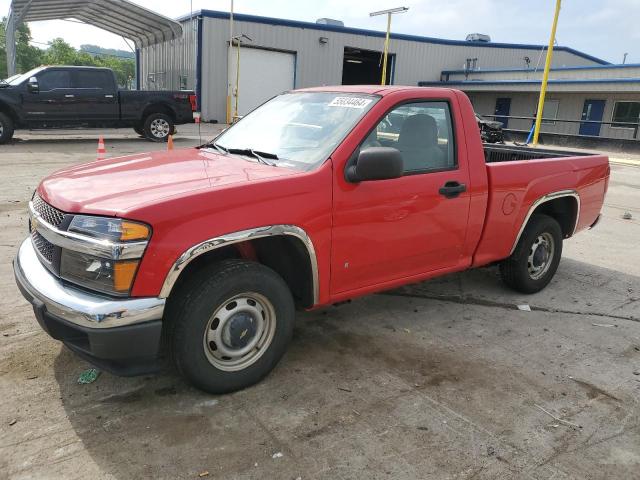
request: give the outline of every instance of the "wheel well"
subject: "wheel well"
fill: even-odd
[[[535,209],[531,214],[545,214],[555,219],[560,225],[564,239],[572,236],[576,226],[578,211],[578,200],[572,196],[565,196],[544,202]]]
[[[14,127],[15,125],[16,127],[19,120],[17,117],[16,113],[7,105],[3,103],[0,103],[0,112],[4,113],[9,116],[14,123]]]
[[[172,289],[172,293],[178,291],[187,278],[198,274],[205,268],[224,259],[235,258],[245,258],[262,264],[272,269],[282,277],[289,287],[297,306],[305,309],[314,305],[314,283],[311,259],[308,250],[302,241],[295,237],[287,235],[260,238],[230,245],[214,250],[199,256],[189,263],[176,282]]]
[[[142,123],[146,120],[147,116],[153,113],[163,113],[169,116],[174,120],[176,116],[172,108],[165,104],[159,103],[155,103],[157,104],[152,104],[146,107],[142,115]]]

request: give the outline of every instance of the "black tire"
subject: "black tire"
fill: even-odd
[[[535,214],[530,219],[521,236],[517,246],[512,255],[500,264],[501,277],[506,285],[519,292],[529,294],[538,292],[547,286],[552,279],[556,272],[561,258],[563,236],[561,228],[556,220],[546,215],[540,214]],[[553,249],[550,253],[548,245],[553,240]],[[539,268],[538,272],[532,271]]]
[[[136,133],[141,136],[146,136],[145,133],[144,128],[141,126],[134,126],[133,128]]]
[[[13,121],[7,114],[0,112],[0,144],[4,144],[9,142],[12,138],[14,133],[14,125]]]
[[[220,394],[239,390],[259,382],[275,367],[285,352],[292,337],[295,315],[294,299],[286,283],[276,272],[258,263],[230,258],[206,268],[185,281],[180,288],[169,310],[167,342],[178,371],[196,387],[209,393]],[[249,346],[255,339],[270,338],[270,342],[263,344],[261,349],[253,347],[246,358],[251,358],[252,363],[231,372],[229,360],[210,358],[221,353],[219,348],[204,335],[215,335],[219,329],[222,343],[225,331],[230,342],[243,340],[245,333],[252,328],[243,347]],[[255,319],[238,307],[238,312],[227,318],[236,320],[218,320],[217,317],[227,314],[233,304],[237,304],[247,297],[267,300],[274,315],[262,311],[264,329],[262,335]],[[273,321],[274,325],[270,335],[265,333]],[[221,348],[232,348],[223,342]]]
[[[167,141],[169,135],[175,131],[175,127],[173,119],[168,115],[164,113],[155,112],[150,114],[144,119],[143,128],[143,132],[146,138],[153,141],[160,142]]]

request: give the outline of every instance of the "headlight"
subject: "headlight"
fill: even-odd
[[[149,238],[150,234],[150,230],[148,226],[144,224],[116,218],[111,218],[77,215],[73,219],[68,229],[69,231],[86,235],[96,238],[114,241],[122,241],[145,240]]]
[[[61,253],[60,270],[60,275],[63,279],[83,287],[112,295],[124,296],[128,295],[133,285],[140,259],[118,260],[71,250],[63,249]],[[122,219],[79,215],[74,217],[69,226],[68,231],[98,239],[120,244],[132,241],[138,242],[149,239],[151,231],[147,225]]]

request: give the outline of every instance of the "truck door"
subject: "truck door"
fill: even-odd
[[[468,177],[465,152],[456,152],[455,135],[464,135],[461,125],[454,126],[450,104],[446,101],[413,101],[398,105],[388,112],[360,145],[359,149],[378,146],[394,147],[400,150],[404,165],[404,175],[397,179],[338,184],[334,192],[334,211],[331,268],[331,293],[336,294],[456,266],[462,259],[468,219],[470,198],[466,188]]]
[[[76,96],[76,106],[78,118],[89,123],[95,123],[115,121],[119,119],[118,100],[118,94],[113,73],[108,70],[84,70],[81,69],[74,71],[73,80]]]
[[[25,90],[23,97],[23,105],[26,118],[30,125],[38,125],[44,123],[72,123],[75,117],[74,109],[75,97],[71,82],[70,70],[52,68],[40,72],[35,76],[37,80],[37,90]]]

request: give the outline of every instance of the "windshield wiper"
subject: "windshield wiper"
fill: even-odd
[[[211,146],[218,150],[219,151],[226,154],[229,153],[229,150],[216,142],[212,142],[210,143],[205,145],[205,147]]]
[[[260,163],[271,166],[275,166],[275,163],[267,160],[267,158],[277,160],[280,158],[275,154],[266,152],[258,151],[248,148],[229,148],[227,151],[232,154],[248,155],[253,157],[257,159]]]

